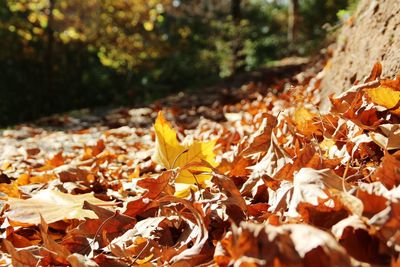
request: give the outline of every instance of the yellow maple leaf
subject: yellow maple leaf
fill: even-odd
[[[175,131],[164,117],[161,111],[159,113],[154,126],[156,137],[156,150],[153,156],[155,162],[168,169],[172,169],[178,167],[183,168],[176,179],[176,183],[194,184],[198,182],[200,184],[204,184],[204,181],[208,180],[212,177],[208,173],[212,170],[208,167],[198,166],[191,166],[187,168],[188,164],[200,163],[204,160],[214,167],[218,164],[215,161],[215,155],[213,151],[215,146],[216,140],[204,142],[197,141],[185,142],[181,144],[178,140]]]
[[[395,114],[400,115],[400,108],[395,106],[399,105],[400,97],[400,91],[394,89],[389,87],[383,86],[378,86],[380,87],[364,89],[365,92],[371,100],[372,102],[376,104],[384,107],[388,109],[394,109],[389,111]]]

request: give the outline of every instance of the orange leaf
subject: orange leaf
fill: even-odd
[[[388,153],[386,153],[379,168],[377,170],[373,178],[375,181],[379,181],[383,183],[387,188],[391,189],[394,187],[398,186],[400,183],[400,161],[399,157],[397,157]]]
[[[382,106],[386,108],[391,112],[397,115],[400,115],[400,109],[399,105],[400,99],[400,91],[393,88],[388,87],[384,86],[378,86],[380,87],[364,89],[365,94],[366,93],[373,103]]]

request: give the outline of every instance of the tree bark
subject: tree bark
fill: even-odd
[[[241,72],[244,70],[244,57],[241,53],[243,46],[242,39],[240,35],[240,23],[242,14],[241,13],[241,0],[231,0],[231,15],[233,20],[234,26],[236,29],[237,35],[233,37],[232,44],[232,49],[233,59],[232,66],[232,73],[236,73]]]
[[[293,43],[297,41],[299,24],[299,1],[297,0],[291,0],[289,1],[288,10],[288,41]]]
[[[54,38],[54,32],[53,25],[54,19],[53,12],[55,4],[55,0],[49,0],[49,6],[47,10],[48,20],[47,29],[46,27],[47,42],[47,46],[45,54],[46,75],[45,80],[46,80],[47,94],[51,95],[54,93],[53,78],[53,60]]]

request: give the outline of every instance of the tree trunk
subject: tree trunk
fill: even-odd
[[[232,44],[232,52],[233,56],[232,67],[232,73],[236,73],[241,72],[244,70],[244,56],[241,54],[243,47],[242,39],[240,35],[240,31],[241,11],[241,0],[231,0],[231,14],[236,31],[237,35],[233,37]]]
[[[291,0],[289,1],[288,10],[288,41],[293,43],[296,42],[297,38],[299,19],[299,1],[297,0]]]
[[[45,54],[46,78],[45,76],[47,90],[46,94],[49,95],[53,95],[54,93],[53,78],[53,57],[54,35],[53,24],[54,20],[53,11],[54,10],[55,0],[50,0],[49,2],[49,6],[47,10],[48,20],[47,29],[46,27],[47,42],[47,46]]]

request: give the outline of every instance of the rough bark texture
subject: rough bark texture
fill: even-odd
[[[353,23],[348,25],[344,26],[337,40],[335,50],[329,66],[326,70],[326,74],[322,82],[322,98],[321,109],[326,112],[329,108],[329,102],[328,95],[341,92],[348,88],[357,80],[361,80],[369,74],[375,62],[380,61],[383,66],[383,77],[393,77],[400,72],[400,0],[361,0],[354,16]]]

